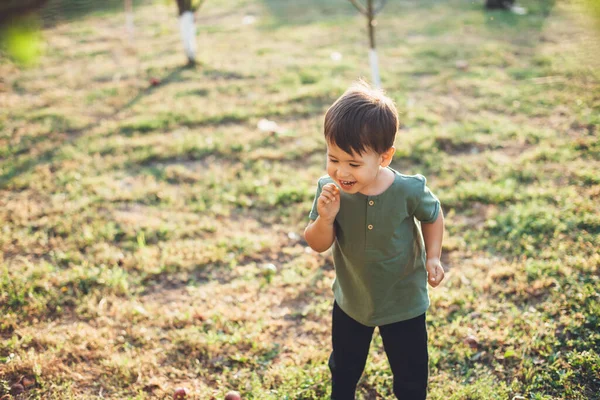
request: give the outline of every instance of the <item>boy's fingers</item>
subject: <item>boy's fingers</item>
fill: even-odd
[[[327,200],[325,201],[335,201],[335,196],[331,194],[327,193],[322,193],[321,197]]]
[[[339,192],[339,189],[337,185],[336,187],[336,185],[332,183],[332,184],[327,185],[329,190],[330,190],[335,193]]]
[[[438,286],[444,278],[444,272],[442,267],[440,266],[436,266],[435,270],[434,268],[433,274],[430,274],[430,284],[434,287]]]
[[[428,271],[428,280],[431,286],[435,287],[439,285],[442,280],[443,280],[444,276],[443,268],[439,265],[435,266],[431,271]]]
[[[323,204],[327,205],[336,201],[336,199],[334,198],[331,199],[324,196],[320,198],[320,200]]]
[[[429,279],[433,281],[435,281],[436,280],[438,275],[437,268],[432,268],[434,269],[428,270],[429,275]]]
[[[439,284],[440,282],[435,278],[433,277],[429,279],[429,282],[432,287],[437,287]]]
[[[332,184],[329,184],[324,187],[322,192],[325,193],[330,193],[333,195],[337,194],[338,192],[338,190],[336,186]]]

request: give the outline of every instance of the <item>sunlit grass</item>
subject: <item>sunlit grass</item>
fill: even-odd
[[[323,113],[355,78],[369,75],[364,20],[347,1],[208,1],[198,14],[199,66],[186,68],[173,4],[135,4],[136,34],[133,45],[125,40],[122,14],[105,11],[56,25],[43,33],[46,49],[37,68],[22,68],[0,57],[0,358],[0,398],[25,375],[36,380],[25,389],[29,398],[168,398],[176,387],[187,386],[197,399],[220,398],[233,388],[249,399],[324,399],[329,393],[330,306],[333,271],[331,254],[314,254],[301,238],[319,175],[324,175]],[[383,86],[397,103],[402,118],[392,167],[406,174],[423,173],[443,204],[447,225],[443,262],[449,270],[447,281],[433,291],[429,317],[431,399],[597,399],[600,391],[599,276],[600,219],[599,74],[597,50],[600,40],[576,4],[526,0],[527,16],[485,11],[480,3],[432,0],[423,2],[389,2],[378,20],[377,35]],[[358,399],[391,398],[391,374],[376,333]],[[257,128],[261,118],[277,122],[278,130],[271,132]],[[256,16],[255,24],[242,24],[246,15]]]

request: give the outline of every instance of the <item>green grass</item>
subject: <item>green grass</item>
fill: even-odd
[[[46,51],[36,67],[21,68],[0,55],[0,398],[25,375],[36,380],[26,388],[26,398],[170,398],[176,386],[187,386],[196,399],[220,398],[234,388],[247,399],[319,399],[328,398],[332,257],[311,252],[301,237],[319,176],[324,174],[323,115],[329,105],[359,76],[369,76],[365,21],[348,2],[219,0],[207,2],[198,14],[199,65],[186,68],[173,3],[135,2],[136,37],[133,45],[125,41],[123,15],[109,6],[100,13],[83,13],[43,31]],[[600,399],[600,301],[600,209],[600,84],[597,31],[575,3],[531,0],[520,2],[530,11],[526,16],[484,11],[482,4],[453,0],[389,3],[378,18],[377,37],[383,86],[399,107],[401,122],[393,168],[408,174],[423,173],[443,204],[447,227],[443,255],[448,277],[432,294],[430,313],[430,399]],[[391,376],[378,333],[358,393],[358,399],[392,398]],[[263,132],[256,127],[263,117],[278,122],[279,132]],[[245,15],[256,15],[256,24],[242,25]],[[342,53],[342,60],[333,61],[332,52]]]

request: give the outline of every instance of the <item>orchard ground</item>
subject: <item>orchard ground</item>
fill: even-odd
[[[325,159],[322,120],[326,108],[359,76],[369,77],[365,19],[346,1],[218,0],[206,2],[198,14],[198,66],[186,67],[173,5],[160,1],[135,7],[135,41],[128,43],[123,14],[115,11],[86,15],[44,30],[46,49],[37,67],[22,68],[1,57],[0,68],[0,397],[24,376],[31,379],[22,398],[166,398],[183,386],[197,399],[223,398],[226,392],[237,389],[245,399],[324,399],[329,393],[331,283],[334,275],[331,256],[311,251],[301,237]],[[482,2],[429,0],[388,3],[379,18],[376,32],[384,89],[397,102],[402,121],[393,168],[407,174],[422,173],[443,204],[447,227],[443,260],[448,272],[446,282],[431,292],[432,304],[428,317],[430,344],[430,399],[600,399],[600,280],[600,137],[600,33],[577,1],[523,1],[527,15],[485,11]],[[364,399],[391,398],[391,378],[380,337],[376,333],[358,397]],[[277,122],[279,129],[270,132],[256,128],[262,118]]]

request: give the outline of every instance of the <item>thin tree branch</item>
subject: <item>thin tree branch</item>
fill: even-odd
[[[358,11],[364,15],[368,15],[368,13],[366,9],[357,1],[359,0],[349,0],[355,7]]]
[[[367,19],[368,27],[367,25],[368,30],[370,46],[370,48],[374,50],[375,48],[375,37],[374,26],[375,28],[374,21],[373,0],[367,0]]]

